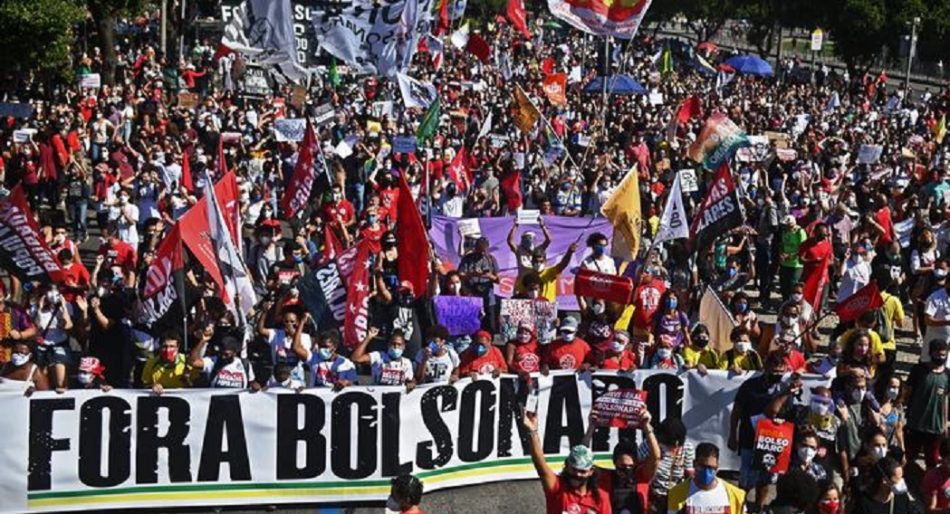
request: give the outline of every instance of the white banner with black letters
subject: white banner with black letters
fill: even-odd
[[[464,380],[452,385],[423,386],[409,393],[398,387],[349,387],[336,394],[328,389],[253,393],[203,389],[168,391],[160,397],[145,391],[69,391],[64,394],[0,392],[0,430],[6,441],[0,448],[0,467],[6,474],[0,485],[0,513],[95,510],[107,508],[186,507],[291,503],[352,502],[386,499],[391,477],[411,471],[424,481],[426,490],[536,477],[526,445],[528,435],[519,421],[527,392],[514,376],[490,380]],[[608,390],[634,387],[647,391],[646,403],[656,424],[669,417],[681,417],[691,442],[710,441],[722,448],[721,469],[737,469],[737,457],[726,449],[731,402],[746,377],[715,371],[704,377],[694,372],[637,371],[631,374],[554,372],[539,379],[538,411],[542,444],[553,465],[583,438],[592,401]],[[607,464],[619,430],[604,428],[595,433],[592,445],[600,463]]]

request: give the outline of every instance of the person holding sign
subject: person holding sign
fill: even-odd
[[[538,432],[539,424],[537,414],[533,412],[524,412],[523,424],[529,431],[529,443],[532,460],[541,481],[546,501],[546,514],[562,514],[566,512],[583,512],[587,514],[612,514],[611,499],[607,492],[600,487],[594,473],[593,454],[588,447],[581,445],[574,446],[565,462],[563,471],[556,475],[547,462]]]
[[[533,255],[536,250],[546,251],[552,240],[551,235],[544,222],[544,217],[538,216],[538,223],[544,236],[544,241],[539,245],[535,243],[536,236],[535,232],[527,232],[523,233],[520,240],[520,244],[515,245],[515,235],[520,225],[516,217],[507,237],[507,243],[511,251],[515,254],[518,267],[518,278],[532,270],[539,271],[533,265]]]
[[[538,248],[534,249],[531,255],[531,269],[523,275],[520,275],[516,287],[516,294],[524,294],[526,291],[525,277],[532,273],[537,275],[541,285],[540,292],[540,297],[552,302],[556,301],[558,292],[557,287],[561,274],[569,265],[573,256],[577,249],[577,243],[572,243],[559,262],[554,266],[547,267],[547,258],[546,251],[542,248]]]

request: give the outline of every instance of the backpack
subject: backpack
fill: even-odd
[[[892,327],[884,312],[883,308],[879,308],[874,311],[876,323],[875,331],[879,334],[882,343],[888,342],[894,339],[894,332]]]

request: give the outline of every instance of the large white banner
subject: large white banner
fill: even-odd
[[[312,20],[320,47],[361,72],[391,77],[396,71],[405,70],[416,49],[419,38],[429,33],[432,20],[432,0],[353,0],[351,5],[341,10],[334,8],[314,12]]]
[[[205,389],[170,391],[160,397],[145,391],[70,391],[64,394],[37,393],[28,398],[18,393],[0,393],[0,428],[6,443],[0,447],[0,467],[5,473],[0,485],[0,513],[91,510],[89,509],[368,501],[387,498],[390,478],[409,471],[424,480],[427,491],[486,482],[536,477],[526,445],[528,435],[520,421],[527,392],[514,376],[491,380],[464,380],[452,385],[423,386],[409,393],[398,387],[350,387],[338,393],[325,389],[255,393]],[[668,417],[681,417],[693,442],[710,441],[722,447],[721,469],[736,469],[738,459],[726,449],[730,408],[737,389],[749,375],[736,376],[716,371],[704,377],[692,372],[638,371],[632,374],[616,373],[577,374],[561,372],[539,377],[538,411],[543,448],[557,468],[572,444],[578,444],[584,435],[591,401],[615,386],[647,390],[647,405],[657,423]],[[618,428],[596,431],[592,444],[600,464],[609,464],[611,450],[618,438]]]

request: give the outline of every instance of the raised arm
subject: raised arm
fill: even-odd
[[[529,441],[531,457],[536,470],[538,474],[545,492],[552,492],[556,486],[557,480],[556,475],[547,463],[542,448],[542,444],[538,434],[538,421],[536,413],[529,412],[525,412],[523,418],[523,424],[529,431]]]
[[[302,343],[302,336],[304,332],[304,328],[311,319],[311,314],[307,311],[303,317],[303,318],[297,326],[293,338],[292,349],[299,359],[306,361],[310,357],[310,353],[309,349],[305,348]]]
[[[513,253],[517,253],[517,246],[515,242],[514,236],[519,226],[517,219],[516,219],[511,228],[507,236],[507,243],[510,249]]]
[[[351,361],[357,364],[369,364],[371,361],[370,355],[366,353],[366,349],[369,344],[379,333],[379,329],[376,327],[370,327],[365,338],[357,345],[350,357]]]

